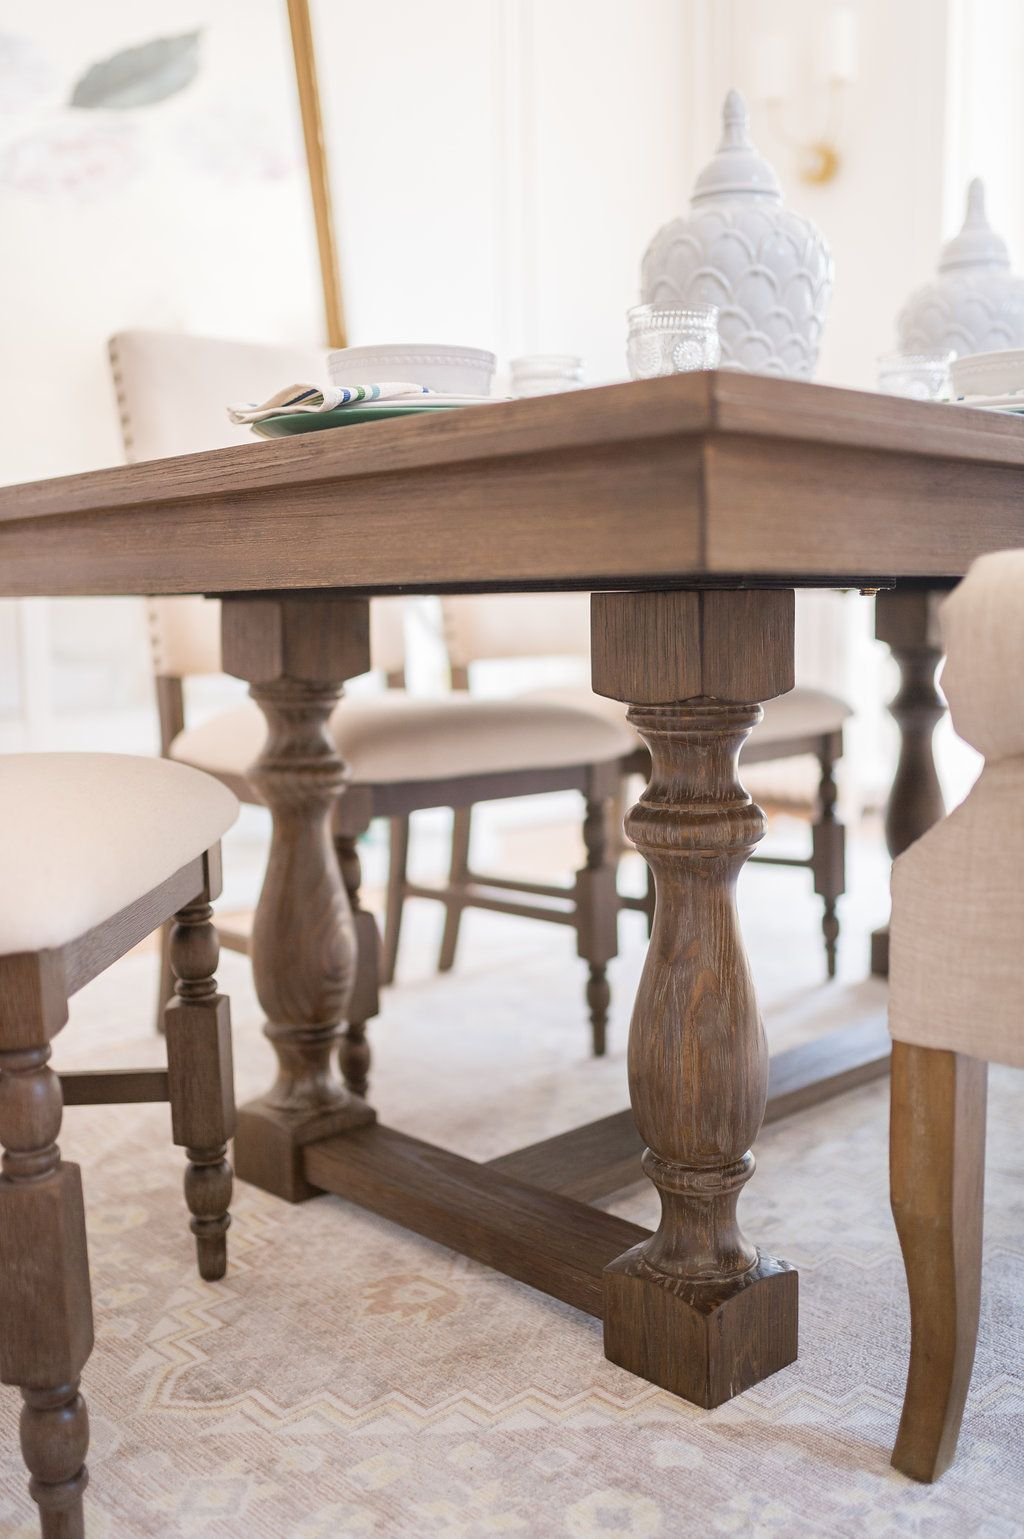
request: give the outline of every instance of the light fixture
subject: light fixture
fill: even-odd
[[[827,11],[817,36],[812,69],[813,86],[825,96],[822,131],[809,138],[790,132],[784,115],[790,95],[795,51],[790,38],[780,33],[763,34],[755,42],[755,95],[766,107],[776,135],[794,151],[798,178],[811,185],[823,185],[834,179],[841,166],[839,142],[844,94],[857,76],[858,17],[853,4],[838,4]]]

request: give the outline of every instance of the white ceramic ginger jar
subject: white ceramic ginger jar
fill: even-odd
[[[757,153],[749,138],[747,108],[738,91],[730,90],[724,103],[722,143],[696,181],[689,214],[672,220],[654,236],[642,263],[642,302],[689,306],[708,303],[718,307],[723,367],[808,380],[814,375],[833,278],[833,264],[827,243],[813,222],[784,207],[780,185],[772,167]]]
[[[913,294],[898,320],[899,348],[904,354],[933,354],[951,351],[959,355],[1024,347],[1024,278],[1012,275],[1006,242],[991,228],[986,215],[983,182],[975,177],[968,189],[966,216],[961,232],[942,247],[937,277]]]

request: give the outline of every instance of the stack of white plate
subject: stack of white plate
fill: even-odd
[[[428,387],[439,394],[430,398],[432,405],[471,404],[490,399],[491,385],[496,365],[496,355],[483,349],[439,344],[392,344],[373,346],[357,346],[328,352],[327,370],[330,383],[340,386],[365,385],[368,381],[405,380]],[[422,409],[422,402],[409,402],[409,407]]]
[[[1007,349],[966,355],[951,362],[950,373],[953,391],[958,403],[967,406],[1014,412],[1024,412],[1024,349]]]

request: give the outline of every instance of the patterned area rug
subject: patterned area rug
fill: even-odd
[[[1024,1187],[1019,1146],[1024,1076],[993,1072],[984,1302],[979,1351],[957,1465],[936,1487],[918,1487],[888,1468],[905,1370],[908,1309],[887,1199],[885,1086],[875,1085],[764,1131],[743,1214],[749,1234],[801,1270],[800,1361],[714,1413],[697,1410],[605,1362],[598,1322],[329,1196],[293,1209],[248,1187],[237,1190],[228,1279],[206,1286],[195,1276],[166,1108],[69,1109],[62,1144],[85,1168],[98,1343],[83,1380],[92,1418],[90,1539],[335,1539],[344,1535],[407,1539],[656,1539],[711,1535],[796,1539],[1011,1538],[1024,1532]],[[479,914],[467,920],[463,964],[445,979],[430,973],[437,914],[410,911],[400,987],[390,992],[377,1031],[376,1103],[384,1120],[482,1159],[623,1105],[625,1024],[643,949],[639,919],[623,919],[625,954],[615,965],[613,1052],[602,1064],[588,1060],[580,968],[562,931]],[[847,906],[843,980],[823,987],[815,910],[799,877],[760,872],[744,879],[745,920],[774,1045],[785,1044],[882,1002],[876,985],[859,983],[870,915]],[[81,995],[56,1057],[65,1066],[158,1061],[149,1026],[156,958],[136,953]],[[232,994],[240,1098],[265,1087],[270,1062],[243,958],[224,956],[221,978]],[[38,1533],[16,1446],[16,1391],[0,1395],[0,1533],[25,1539]],[[653,1225],[655,1202],[641,1186],[611,1204],[624,1216]]]

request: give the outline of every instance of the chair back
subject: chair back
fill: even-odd
[[[473,662],[534,657],[590,657],[590,595],[586,593],[540,593],[535,594],[452,596],[442,598],[441,607],[444,638],[452,671],[465,671]]]
[[[132,463],[241,444],[258,451],[249,428],[229,422],[226,404],[241,400],[261,400],[290,383],[319,383],[326,379],[326,352],[323,348],[271,345],[132,329],[114,335],[108,344],[117,399],[126,459]],[[148,609],[154,669],[158,677],[183,678],[221,672],[219,602],[198,597],[151,598]],[[382,599],[371,604],[371,654],[374,667],[383,670],[392,682],[402,677],[405,659],[404,599]]]
[[[941,628],[947,659],[942,678],[954,728],[986,758],[968,798],[898,857],[894,865],[890,933],[890,1029],[896,1040],[1024,1067],[1024,550],[990,554],[978,560],[941,609]]]

